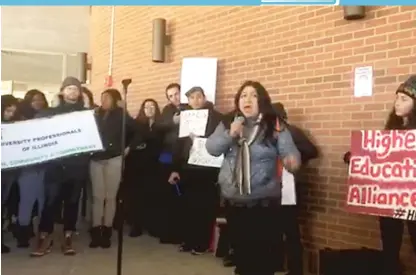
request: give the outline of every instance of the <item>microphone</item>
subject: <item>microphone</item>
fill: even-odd
[[[244,125],[245,119],[243,116],[237,116],[234,118],[234,122],[242,122]]]

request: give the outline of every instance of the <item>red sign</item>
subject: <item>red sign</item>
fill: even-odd
[[[416,130],[402,131],[356,131],[352,133],[351,150],[351,156],[349,168],[347,205],[348,211],[358,213],[381,216],[386,216],[408,220],[416,220]]]

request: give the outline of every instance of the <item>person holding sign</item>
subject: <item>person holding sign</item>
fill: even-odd
[[[199,255],[208,250],[210,243],[212,227],[216,217],[216,210],[218,201],[216,183],[218,175],[219,169],[214,167],[210,167],[193,164],[188,164],[191,148],[196,137],[192,132],[189,136],[178,139],[174,152],[173,171],[169,178],[169,183],[173,185],[181,181],[181,189],[184,201],[182,225],[182,243],[179,251],[190,252],[195,255]],[[222,120],[222,115],[213,109],[212,104],[207,102],[203,89],[199,87],[194,87],[186,93],[191,110],[208,110],[208,120],[203,138],[210,136]]]
[[[98,152],[93,155],[90,165],[90,174],[92,185],[92,195],[93,199],[92,212],[92,223],[90,248],[95,248],[100,247],[108,249],[111,245],[112,229],[113,221],[116,211],[116,199],[122,175],[121,174],[122,157],[121,153],[124,149],[127,155],[131,149],[136,147],[144,142],[138,132],[139,128],[135,120],[128,115],[126,118],[126,125],[127,135],[132,137],[128,144],[128,148],[122,148],[121,140],[123,117],[124,109],[118,105],[122,98],[120,92],[115,89],[106,89],[101,96],[101,106],[96,111],[98,128],[100,132],[104,148],[104,151]]]
[[[18,224],[16,232],[17,247],[22,248],[29,248],[29,241],[33,234],[32,215],[35,205],[37,202],[38,216],[41,216],[44,204],[44,177],[45,171],[41,165],[33,165],[31,166],[22,168],[18,178],[19,194],[18,219]],[[22,119],[28,120],[32,119],[40,112],[49,107],[45,96],[40,90],[29,90],[25,95],[23,102],[20,105],[20,110],[22,115]]]
[[[219,124],[215,131],[207,140],[206,149],[211,155],[216,156],[224,155],[224,161],[220,170],[218,181],[221,188],[221,194],[230,206],[227,222],[229,227],[231,241],[234,247],[234,252],[236,268],[235,273],[242,275],[252,275],[256,274],[269,275],[274,274],[276,257],[275,253],[280,229],[279,224],[284,221],[278,220],[281,195],[281,183],[277,176],[276,163],[277,156],[281,159],[284,167],[290,172],[296,171],[301,163],[300,154],[294,143],[289,131],[285,128],[276,134],[275,126],[277,119],[268,92],[259,82],[247,81],[240,88],[235,97],[235,120]]]
[[[416,75],[412,75],[403,83],[399,86],[396,92],[396,98],[394,102],[394,107],[388,118],[385,128],[387,130],[416,130]],[[395,274],[401,274],[400,261],[400,253],[404,228],[404,222],[400,216],[395,218],[389,217],[380,217],[379,220],[384,259],[383,260],[383,266],[384,274],[388,275]],[[408,220],[407,223],[408,230],[413,249],[416,255],[416,222],[413,220]],[[349,163],[352,154],[348,152],[344,156],[344,162]]]
[[[64,237],[62,245],[62,251],[64,255],[74,255],[76,252],[73,246],[73,235],[76,230],[78,215],[79,200],[82,188],[87,177],[89,162],[90,158],[88,154],[81,154],[68,157],[61,159],[54,160],[42,166],[45,171],[45,204],[42,213],[39,226],[39,234],[37,243],[35,249],[30,256],[39,257],[48,254],[51,250],[53,239],[53,234],[57,213],[57,209],[61,209],[62,203],[64,203],[63,212]],[[60,92],[60,99],[57,107],[50,108],[38,113],[37,117],[50,117],[56,115],[86,110],[83,105],[81,90],[81,82],[77,79],[73,77],[67,77],[62,84]]]
[[[5,170],[1,169],[1,188],[2,218],[2,227],[3,229],[4,217],[4,211],[10,192],[15,181],[18,175],[18,171],[14,170]],[[7,123],[11,123],[17,120],[17,114],[18,100],[12,95],[1,95],[1,124]],[[1,235],[2,244],[2,248],[1,250],[2,254],[10,252],[10,248],[3,243],[3,238],[4,234]]]

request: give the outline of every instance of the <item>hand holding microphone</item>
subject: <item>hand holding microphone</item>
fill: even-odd
[[[241,117],[236,117],[232,123],[231,122],[230,128],[230,132],[229,130],[230,136],[231,136],[235,138],[241,136],[242,134],[244,121],[244,117],[239,116]]]

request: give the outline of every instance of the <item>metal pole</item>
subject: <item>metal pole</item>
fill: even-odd
[[[122,159],[121,168],[121,176],[119,188],[123,188],[122,187],[124,179],[125,155],[126,139],[126,128],[127,106],[127,101],[128,87],[131,83],[133,79],[122,79],[123,91],[123,107],[122,105],[123,110],[121,136],[121,155]],[[123,190],[119,193],[118,202],[118,207],[121,216],[119,220],[118,233],[118,239],[117,260],[117,275],[122,275],[122,264],[123,248],[124,212],[124,194]]]

